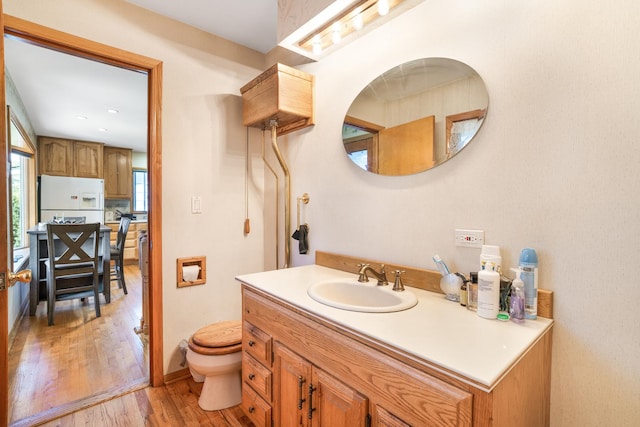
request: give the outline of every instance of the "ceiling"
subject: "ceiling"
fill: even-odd
[[[36,134],[48,136],[99,142],[145,152],[147,145],[147,82],[146,75],[43,48],[5,37],[5,58],[7,70],[21,98]],[[131,3],[264,53],[276,46],[277,0],[182,0],[178,2],[159,2],[155,0],[125,0]],[[109,113],[110,109],[119,113]]]

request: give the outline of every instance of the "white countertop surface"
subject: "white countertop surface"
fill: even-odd
[[[344,278],[354,278],[355,274],[316,265],[298,267],[237,276],[237,280],[268,293],[298,307],[393,346],[459,375],[458,379],[476,386],[485,387],[489,392],[509,370],[544,333],[553,324],[552,320],[540,317],[536,320],[527,320],[521,324],[481,318],[476,313],[445,299],[443,294],[405,287],[418,297],[418,305],[405,311],[389,313],[368,313],[348,311],[321,304],[307,295],[307,287],[320,281]]]

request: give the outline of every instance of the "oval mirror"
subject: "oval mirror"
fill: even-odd
[[[488,93],[480,76],[470,67],[462,62],[445,58],[424,58],[402,64],[385,72],[366,86],[355,99],[347,112],[343,126],[343,143],[348,156],[358,166],[365,170],[382,175],[408,175],[424,171],[441,164],[461,151],[478,132],[485,118],[488,106]]]

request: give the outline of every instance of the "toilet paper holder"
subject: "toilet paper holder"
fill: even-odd
[[[206,256],[199,257],[179,258],[177,260],[177,287],[183,287],[197,285],[206,283]],[[189,280],[189,276],[193,276],[193,280]],[[197,268],[197,274],[194,272]]]

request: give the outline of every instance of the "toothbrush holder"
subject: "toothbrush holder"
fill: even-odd
[[[446,299],[451,301],[458,302],[460,301],[460,289],[463,283],[462,278],[452,272],[443,276],[440,281],[440,288],[444,293]]]

